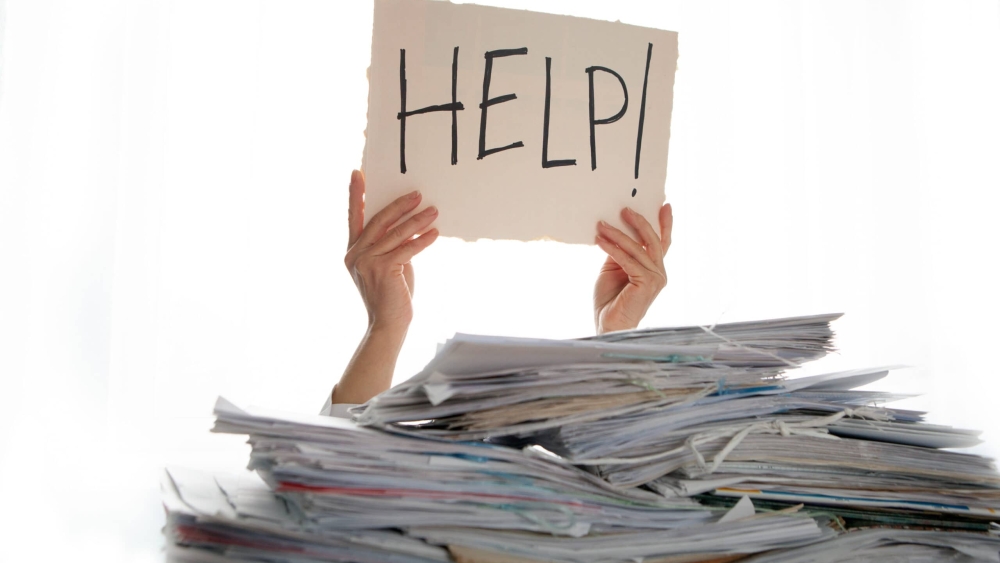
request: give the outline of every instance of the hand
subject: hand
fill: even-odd
[[[622,210],[622,219],[638,234],[640,242],[602,220],[598,225],[597,245],[609,255],[600,272],[594,290],[595,323],[598,334],[619,330],[636,328],[657,295],[666,286],[667,278],[663,260],[671,242],[672,212],[670,204],[665,204],[659,211],[660,230],[658,234],[643,216],[628,208]]]
[[[330,398],[333,403],[363,403],[389,388],[397,359],[412,317],[413,272],[410,260],[436,240],[439,231],[429,227],[437,217],[437,209],[430,207],[395,225],[405,216],[419,206],[422,197],[416,192],[400,197],[380,211],[364,227],[364,204],[365,182],[362,172],[353,171],[349,193],[349,239],[345,263],[364,301],[369,317],[368,328],[339,382],[335,386]]]
[[[426,208],[393,228],[401,218],[419,206],[422,196],[416,191],[398,198],[372,217],[368,225],[364,226],[364,204],[365,180],[361,171],[353,171],[349,193],[349,240],[345,263],[364,301],[369,316],[369,328],[385,328],[405,331],[412,318],[412,300],[414,281],[411,259],[435,241],[439,231],[430,227],[438,213],[435,207]]]

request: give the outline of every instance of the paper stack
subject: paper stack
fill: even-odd
[[[166,482],[169,535],[178,561],[545,561],[586,562],[801,561],[882,560],[886,557],[1000,561],[1000,542],[992,523],[1000,506],[1000,476],[989,459],[948,450],[978,443],[977,432],[923,423],[923,413],[884,407],[902,395],[861,389],[887,375],[888,367],[797,377],[792,369],[832,351],[831,323],[836,314],[714,326],[630,331],[581,340],[561,341],[458,335],[445,344],[422,372],[357,409],[355,421],[239,408],[220,398],[215,431],[250,435],[251,465],[263,482],[170,472]]]

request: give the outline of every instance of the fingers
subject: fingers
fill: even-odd
[[[348,250],[356,243],[362,232],[364,221],[364,204],[365,182],[363,173],[355,169],[352,173],[349,189],[349,200],[348,221],[349,231]]]
[[[437,217],[438,213],[437,208],[432,206],[425,209],[411,217],[402,223],[391,229],[371,247],[370,252],[379,255],[389,253],[418,233],[424,232]]]
[[[661,246],[664,257],[671,245],[672,225],[673,220],[672,211],[672,205],[668,203],[662,206],[659,213],[659,218],[661,233]]]
[[[642,240],[647,252],[649,256],[658,260],[662,259],[663,253],[661,247],[660,238],[655,231],[644,217],[630,208],[626,208],[622,210],[621,215],[624,221],[636,230]]]
[[[363,248],[370,247],[382,238],[390,227],[419,205],[421,199],[421,195],[417,190],[396,199],[372,217],[367,226],[364,227],[355,245]]]
[[[435,207],[430,207],[401,222],[402,218],[413,211],[421,202],[421,193],[415,191],[398,198],[377,213],[364,226],[364,175],[356,171],[352,176],[350,195],[351,205],[349,211],[350,245],[343,261],[354,277],[360,270],[369,271],[392,265],[402,265],[408,263],[410,258],[431,244],[439,235],[435,228],[432,234],[429,228],[439,214]]]
[[[410,262],[412,258],[432,244],[438,237],[439,233],[437,229],[430,229],[430,230],[402,244],[387,256],[392,259],[394,263],[403,264]]]
[[[608,254],[623,270],[630,278],[641,278],[648,275],[648,270],[627,252],[605,237],[598,235],[595,240],[598,246]]]
[[[644,268],[648,270],[658,270],[657,265],[640,244],[620,230],[601,220],[598,225],[598,230],[601,236],[613,243],[626,252],[637,262]]]

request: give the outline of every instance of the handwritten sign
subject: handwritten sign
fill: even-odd
[[[440,211],[436,224],[442,235],[472,240],[482,238],[523,240],[552,239],[570,243],[593,244],[598,220],[603,219],[625,229],[618,212],[627,205],[643,214],[656,229],[658,208],[663,204],[678,36],[673,32],[579,18],[428,0],[375,0],[367,137],[363,168],[367,176],[366,219],[399,196],[419,188],[427,205],[436,205]]]

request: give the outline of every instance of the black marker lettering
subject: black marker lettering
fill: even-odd
[[[486,149],[485,145],[488,107],[516,99],[516,94],[509,94],[489,99],[489,89],[491,78],[493,59],[503,57],[528,54],[527,47],[517,49],[509,49],[490,51],[485,53],[486,64],[484,73],[483,92],[483,100],[479,107],[481,108],[481,119],[479,141],[479,151],[477,160],[481,160],[486,156],[509,149],[523,147],[523,143],[519,141],[503,147]]]
[[[451,164],[457,166],[457,113],[458,109],[464,109],[457,101],[457,83],[458,59],[459,47],[455,46],[453,53],[452,82],[452,106],[459,105],[452,108],[452,141]],[[643,103],[645,99],[645,86],[644,92]],[[648,60],[647,62],[647,74],[648,72]],[[641,120],[640,122],[640,133],[641,131]]]
[[[608,68],[599,66],[592,66],[585,70],[589,76],[589,107],[590,139],[592,170],[596,170],[596,148],[595,125],[600,125],[613,123],[619,120],[626,112],[628,105],[628,94],[625,82],[621,76],[616,72]],[[624,102],[619,112],[609,118],[601,119],[595,119],[594,71],[602,71],[611,74],[617,78],[621,85],[624,96]]]
[[[641,102],[637,138],[635,160],[635,179],[639,178],[639,169],[644,119],[649,71],[653,44],[649,42],[648,46]],[[632,196],[635,196],[636,190],[633,189]]]
[[[457,90],[457,75],[458,53],[459,48],[455,46],[453,54],[452,81],[452,103],[443,105],[430,106],[407,112],[406,105],[406,91],[405,49],[400,49],[400,90],[401,108],[397,116],[400,122],[400,172],[406,174],[405,148],[406,132],[406,118],[413,115],[442,111],[452,111],[452,142],[451,161],[452,165],[457,164],[457,110],[464,110],[464,105],[456,100]]]
[[[548,161],[548,146],[550,115],[551,87],[551,58],[546,56],[546,84],[544,106],[543,133],[542,158],[542,168],[559,167],[563,166],[576,165],[576,159],[571,159]]]

